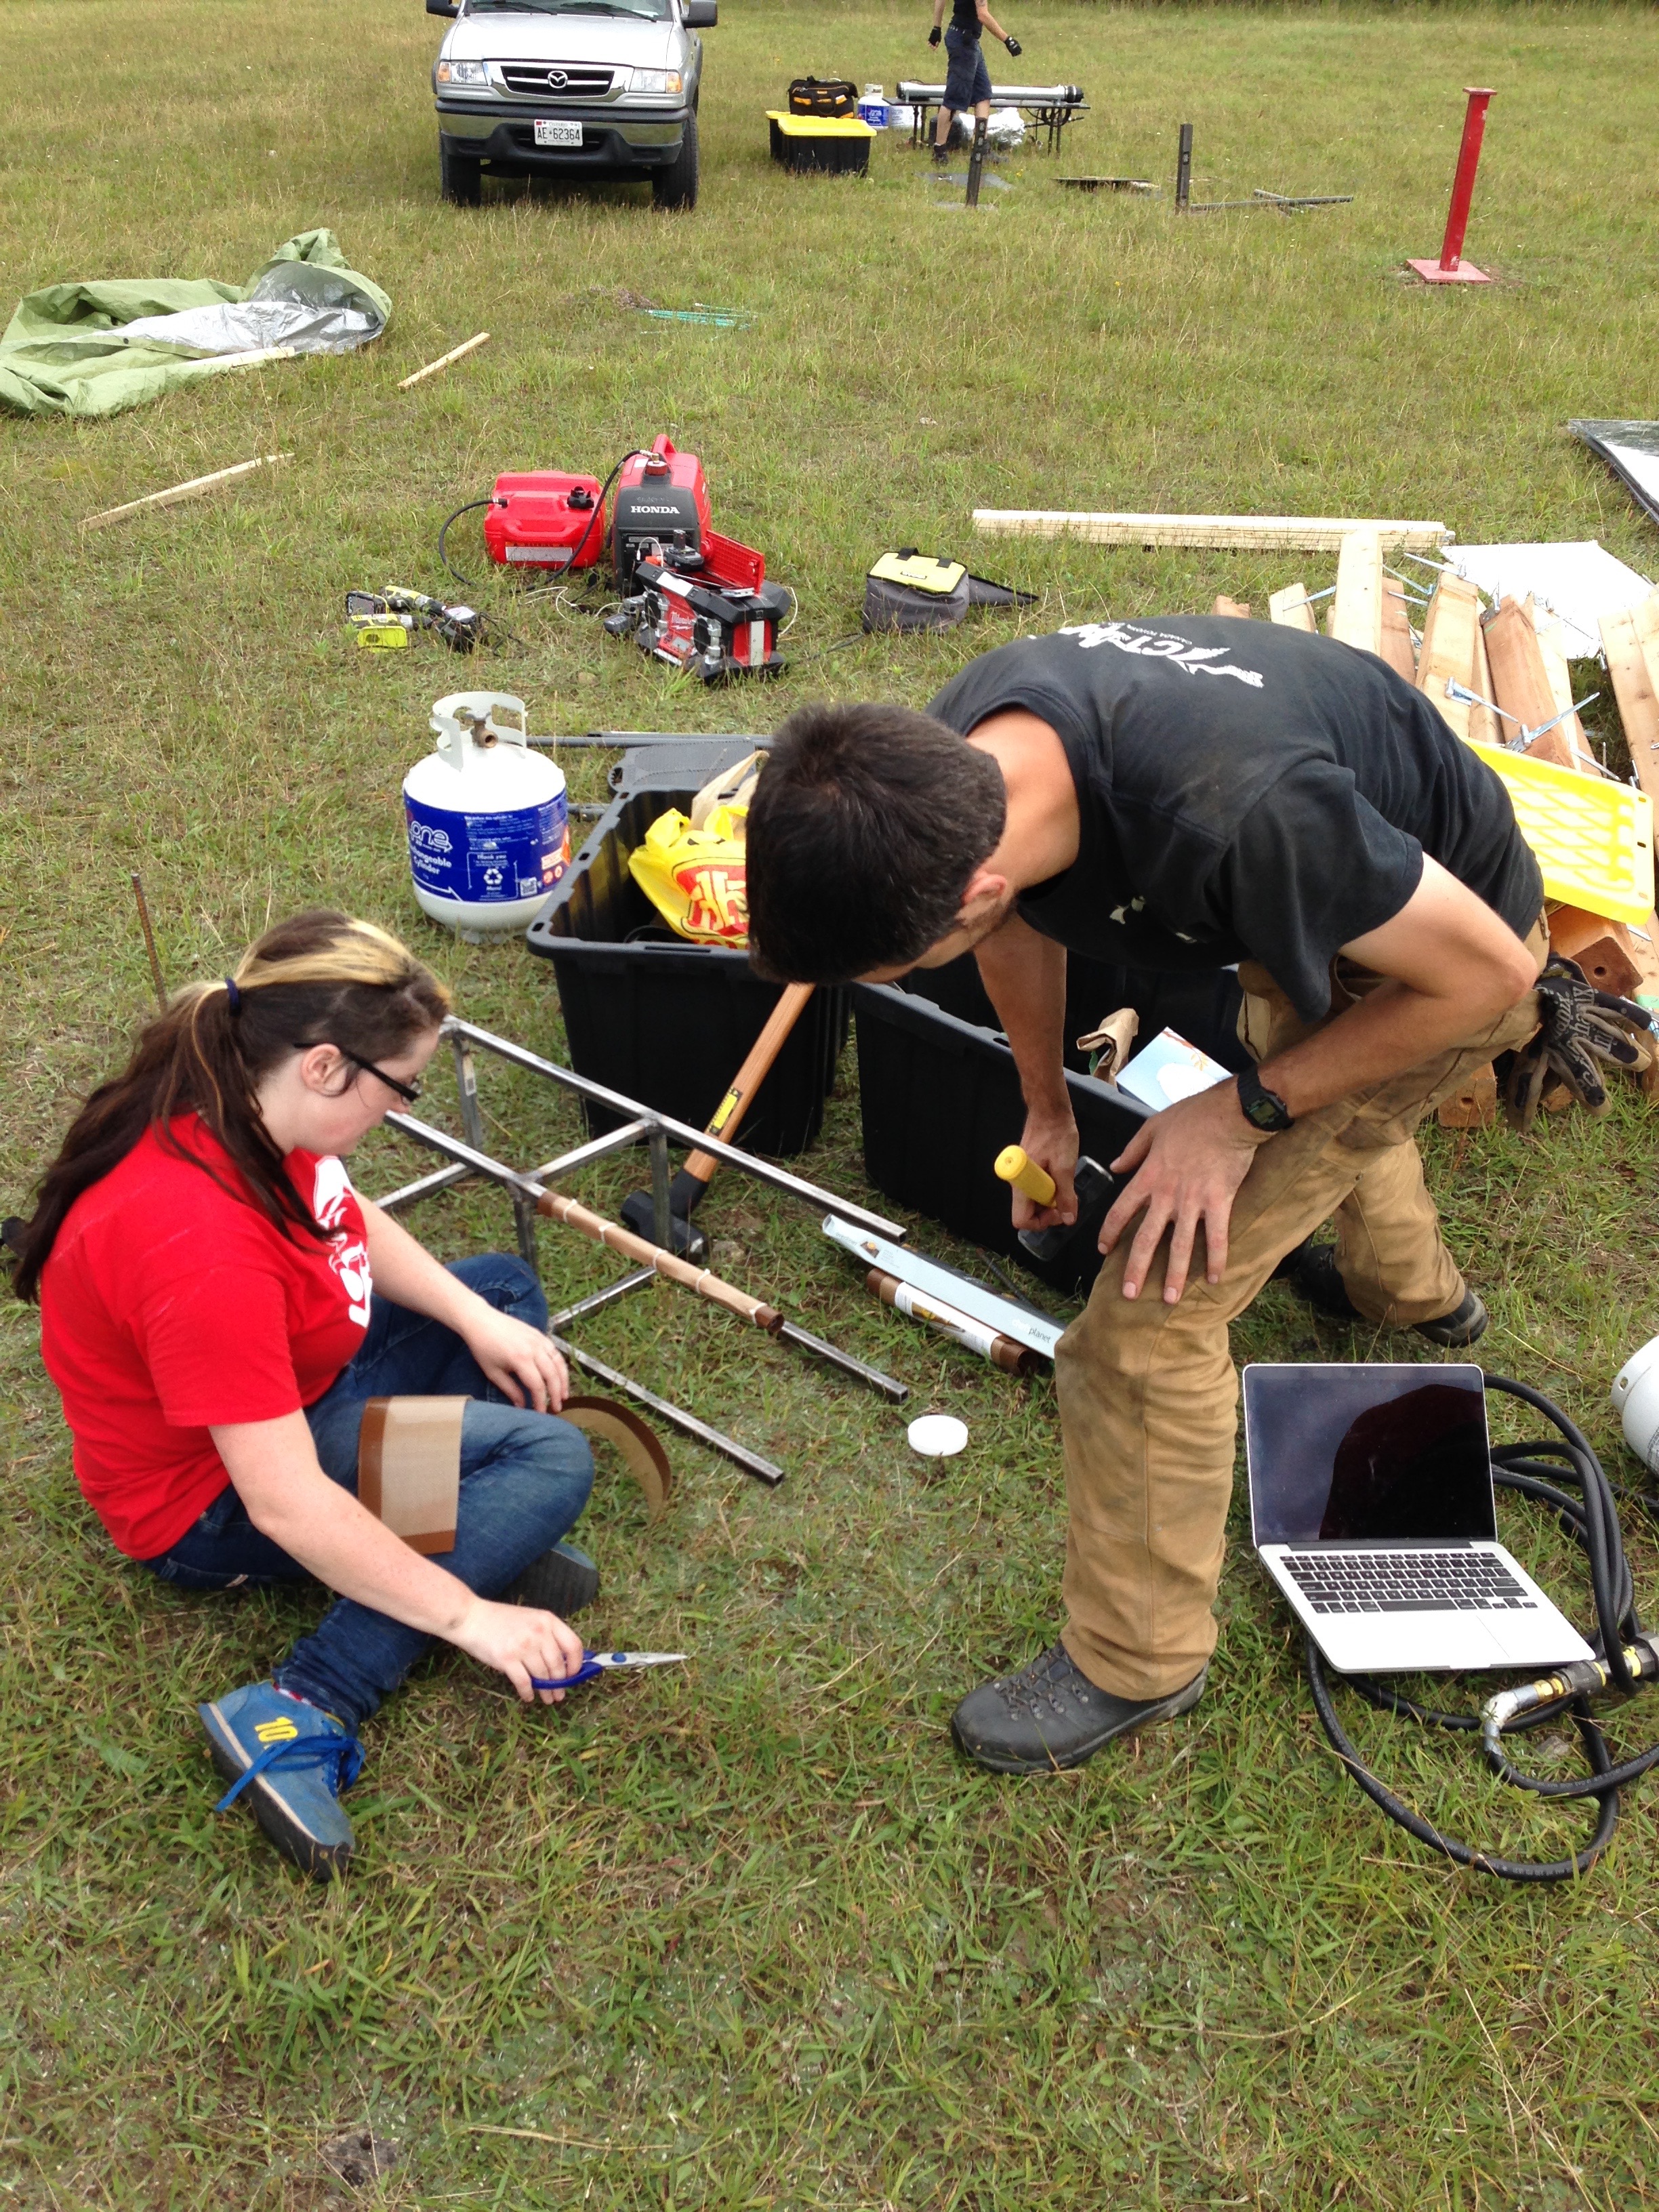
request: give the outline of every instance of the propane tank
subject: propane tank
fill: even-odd
[[[428,915],[473,941],[483,935],[525,929],[568,868],[570,852],[565,777],[554,763],[527,748],[525,703],[513,696],[475,690],[451,695],[435,702],[429,720],[436,749],[410,769],[403,784],[412,882],[416,902]]]

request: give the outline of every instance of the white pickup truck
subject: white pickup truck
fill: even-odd
[[[427,13],[453,18],[433,69],[443,198],[464,205],[479,204],[485,164],[493,174],[548,173],[572,179],[649,180],[657,208],[690,209],[698,192],[697,108],[702,51],[696,30],[716,23],[718,0],[426,0]]]

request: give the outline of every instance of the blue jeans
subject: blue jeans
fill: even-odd
[[[942,107],[955,113],[969,113],[980,101],[989,101],[992,96],[991,81],[979,39],[959,30],[953,24],[945,33],[947,68]]]
[[[461,1339],[447,1328],[375,1296],[363,1346],[347,1370],[306,1413],[320,1464],[328,1477],[356,1494],[359,1429],[367,1399],[402,1395],[470,1396],[463,1423],[457,1542],[434,1560],[485,1598],[496,1596],[573,1528],[587,1502],[592,1479],[592,1455],[583,1433],[555,1416],[514,1407],[490,1384]],[[331,1712],[355,1730],[399,1686],[431,1638],[361,1602],[342,1599],[273,1674],[279,1686]],[[144,1563],[160,1579],[185,1589],[204,1591],[311,1580],[310,1571],[254,1527],[234,1486],[228,1486],[166,1554]],[[547,1305],[532,1272],[517,1257],[494,1253],[453,1264],[449,1271],[494,1307],[540,1328],[547,1322]]]

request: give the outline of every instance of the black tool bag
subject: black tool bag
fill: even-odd
[[[820,80],[808,76],[792,81],[788,88],[788,108],[791,114],[823,118],[848,118],[856,115],[858,88],[852,82],[842,80]]]
[[[908,548],[882,556],[866,574],[863,627],[867,631],[940,630],[957,626],[971,605],[1009,606],[1035,604],[1035,597],[970,574],[962,563]]]

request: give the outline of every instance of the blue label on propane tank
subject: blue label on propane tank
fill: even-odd
[[[500,812],[464,812],[433,807],[404,794],[411,873],[416,887],[439,897],[469,903],[507,902],[544,895],[558,883],[570,862],[567,801],[562,792],[538,805]]]

